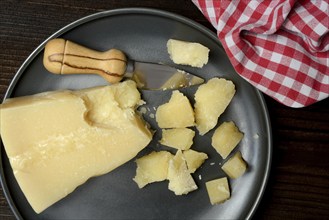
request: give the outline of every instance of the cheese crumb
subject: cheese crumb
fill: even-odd
[[[147,109],[145,107],[141,107],[139,110],[140,113],[142,114],[146,114],[147,113]]]

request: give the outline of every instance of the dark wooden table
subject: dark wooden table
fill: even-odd
[[[273,152],[273,161],[269,181],[260,205],[254,217],[256,219],[329,219],[329,98],[308,107],[299,109],[288,108],[268,97],[265,97],[271,119],[274,139]],[[97,0],[70,1],[60,0],[55,1],[45,0],[31,0],[27,1],[17,0],[2,0],[0,6],[0,35],[1,39],[0,60],[0,100],[2,100],[7,89],[16,72],[23,62],[34,49],[54,32],[79,18],[101,11],[126,7],[147,7],[165,10],[185,16],[198,22],[214,31],[212,26],[189,0],[178,0],[174,1],[164,0],[126,0],[122,1],[114,0],[103,1]],[[0,219],[14,219],[14,216],[8,205],[3,192],[0,187]]]

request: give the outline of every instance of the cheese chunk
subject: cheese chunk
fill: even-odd
[[[193,67],[197,67],[201,68],[204,65],[208,63],[209,49],[201,44],[200,43],[190,42],[172,39],[169,39],[167,43],[167,49],[171,59],[172,59],[174,63],[178,64],[189,65]]]
[[[162,181],[167,179],[168,171],[169,160],[173,158],[173,156],[170,152],[164,151],[160,151],[158,152],[153,152],[140,158],[136,160],[137,167],[136,171],[136,175],[133,180],[136,182],[139,188],[143,188],[146,185],[150,183]]]
[[[190,148],[191,147],[193,143],[193,139],[195,135],[195,131],[191,130],[193,129],[185,128],[178,128],[174,129],[163,129],[162,132],[162,138],[160,141],[161,144],[178,149],[182,150],[186,150]]]
[[[199,189],[198,188],[193,178],[188,170],[186,162],[183,154],[181,150],[178,150],[175,156],[169,161],[168,174],[168,178],[169,182],[168,189],[174,192],[176,196],[177,195],[180,195],[187,194],[192,191]]]
[[[224,202],[230,198],[230,191],[227,178],[226,177],[222,177],[224,178],[221,178],[213,180],[206,182],[206,186],[209,198],[212,205],[218,204]]]
[[[156,120],[160,128],[183,128],[193,126],[195,125],[194,112],[192,107],[187,97],[185,96],[180,92],[176,90],[176,91],[173,92],[169,102],[159,106],[157,109],[156,114]]]
[[[204,81],[205,80],[199,77],[195,76],[194,76],[181,70],[177,70],[177,72],[170,77],[160,88],[163,90],[172,89],[182,88],[188,86],[198,85],[203,83]]]
[[[20,187],[35,212],[39,213],[70,193],[78,186],[86,182],[89,178],[107,173],[130,160],[151,141],[152,135],[142,119],[135,112],[135,108],[141,100],[140,95],[134,82],[128,81],[119,84],[76,91],[60,91],[43,93],[31,96],[9,99],[0,106],[1,124],[1,136],[15,176]]]
[[[229,122],[223,122],[215,131],[212,137],[212,145],[216,150],[222,157],[224,159],[229,155],[241,140],[242,139],[244,135],[243,133],[239,131],[238,127],[234,124],[235,123],[231,121]]]
[[[204,135],[205,134],[216,126],[219,117],[225,110],[231,101],[235,93],[235,85],[231,81],[220,78],[214,78],[210,80],[205,84],[201,85],[198,89],[195,94],[195,114],[196,126],[199,131],[200,135]]]
[[[202,152],[198,152],[191,149],[183,151],[184,158],[185,157],[189,172],[192,173],[194,173],[204,162],[208,158],[207,154],[206,154]]]
[[[246,162],[244,161],[242,157],[241,152],[237,152],[227,161],[226,161],[222,167],[222,168],[227,175],[231,178],[235,179],[241,176],[246,172],[247,166]]]
[[[183,72],[185,71],[177,70],[177,72],[170,77],[160,88],[164,90],[169,89],[174,89],[184,87],[188,85],[189,85],[189,81],[187,77],[187,73]],[[191,81],[193,79],[192,77]],[[195,76],[194,79],[196,78]]]

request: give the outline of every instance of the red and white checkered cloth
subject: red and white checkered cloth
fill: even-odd
[[[217,34],[236,72],[261,91],[288,106],[295,107],[303,107],[329,97],[329,0],[323,0],[209,0],[192,0],[205,16],[217,30]]]

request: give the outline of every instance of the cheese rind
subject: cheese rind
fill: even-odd
[[[2,140],[16,179],[25,196],[34,210],[39,213],[67,195],[90,178],[107,173],[130,160],[140,151],[148,145],[152,138],[152,134],[143,121],[135,112],[136,106],[141,100],[135,85],[132,81],[120,84],[77,91],[65,91],[49,92],[31,96],[10,99],[5,101],[0,107],[1,124],[0,129]],[[124,95],[123,89],[129,94],[136,94],[135,98],[129,100]]]

